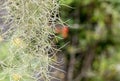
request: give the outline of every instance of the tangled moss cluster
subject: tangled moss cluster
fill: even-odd
[[[2,0],[2,4],[1,4],[0,8],[6,11],[6,14],[2,16],[2,18],[4,21],[4,23],[2,24],[6,25],[7,23],[7,27],[6,29],[2,28],[4,29],[1,28],[1,36],[7,40],[8,40],[9,44],[9,53],[7,57],[3,60],[1,60],[1,64],[0,79],[6,81],[40,81],[38,80],[51,81],[49,80],[53,77],[50,75],[49,67],[52,66],[52,61],[51,57],[49,57],[54,55],[55,48],[52,45],[53,41],[51,41],[51,35],[54,36],[53,27],[54,29],[55,24],[55,20],[60,19],[57,17],[59,6],[58,1],[56,0]]]

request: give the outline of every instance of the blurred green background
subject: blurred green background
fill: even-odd
[[[69,32],[67,31],[65,32],[69,34],[65,38],[64,36],[64,32],[59,33],[59,35],[64,39],[60,39],[57,43],[58,47],[63,47],[61,50],[66,62],[65,63],[65,68],[66,72],[64,81],[120,81],[120,33],[120,0],[61,0],[60,16],[68,28]]]

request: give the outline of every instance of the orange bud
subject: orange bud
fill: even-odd
[[[68,27],[63,27],[62,30],[61,34],[62,33],[63,38],[67,38],[68,37],[68,33],[69,31]]]
[[[56,26],[55,32],[58,34],[61,34],[63,38],[67,38],[68,36],[68,34],[69,30],[67,26]]]

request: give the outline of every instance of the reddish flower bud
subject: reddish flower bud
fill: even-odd
[[[67,38],[68,36],[68,34],[69,30],[67,26],[66,26],[62,28],[62,32],[61,33],[63,37],[63,38]]]
[[[61,34],[63,38],[67,38],[68,36],[68,34],[69,30],[67,26],[63,26],[61,25],[59,26],[60,25],[56,26],[55,32],[58,34]]]

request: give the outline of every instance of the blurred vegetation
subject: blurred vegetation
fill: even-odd
[[[64,56],[64,57],[66,60],[66,77],[64,81],[120,81],[120,33],[120,23],[119,25],[120,19],[120,0],[61,0],[61,8],[60,15],[62,19],[66,23],[68,24],[69,30],[67,38],[61,39],[57,42],[57,45],[60,47],[66,45],[64,48],[62,48]],[[67,42],[67,46],[66,44]]]
[[[58,72],[59,77],[64,78],[64,81],[120,81],[120,32],[120,14],[120,0],[60,0],[61,2],[60,15],[65,24],[67,24],[64,28],[58,27],[57,33],[59,37],[63,37],[63,39],[58,39],[57,46],[61,48],[63,54],[66,62],[64,63],[66,73],[65,75]],[[5,58],[6,58],[8,51],[9,44],[5,43],[0,37],[0,58],[1,60]],[[0,77],[3,77],[2,74],[0,74]],[[57,56],[56,58],[53,58],[56,60]],[[4,81],[8,81],[8,78],[7,80]]]

